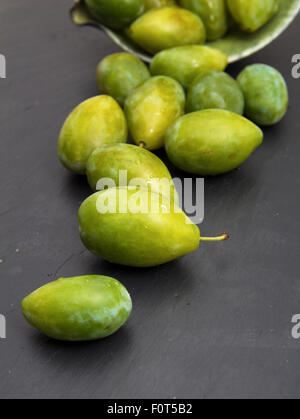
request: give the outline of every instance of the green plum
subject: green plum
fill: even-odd
[[[46,285],[37,290],[24,299],[22,304],[23,314],[27,321],[35,328],[49,337],[59,340],[66,341],[86,341],[95,340],[109,336],[116,332],[119,328],[125,324],[132,310],[132,301],[125,287],[119,282],[112,278],[104,276],[81,276],[83,277],[66,278],[62,278]]]
[[[203,44],[206,38],[206,32],[202,20],[195,14],[187,10],[176,7],[165,7],[150,10],[134,22],[127,31],[127,35],[139,46],[150,54],[154,54],[160,51],[180,45]]]
[[[228,59],[224,53],[216,49],[207,46],[193,45],[173,48],[159,53],[153,59],[150,70],[153,76],[159,75],[163,75],[171,77],[178,81],[187,89],[197,76],[213,70],[222,71],[227,67]]]
[[[245,104],[243,92],[236,81],[226,73],[213,71],[197,77],[189,88],[187,98],[187,111],[190,112],[207,109],[223,109],[231,111],[243,116]]]
[[[129,187],[119,187],[117,188],[110,188],[94,194],[85,200],[79,209],[79,217],[80,233],[83,244],[94,254],[110,262],[122,265],[137,267],[153,267],[169,262],[198,249],[200,241],[220,241],[229,238],[226,233],[216,238],[201,238],[199,229],[174,202],[170,203],[162,194],[150,193],[148,189]]]
[[[248,32],[254,32],[261,28],[264,25],[276,14],[279,9],[279,4],[280,0],[227,0],[228,7],[231,14],[234,19],[242,30]]]
[[[144,12],[144,0],[85,0],[88,9],[92,16],[100,22],[111,28],[116,29],[120,29],[124,28],[128,26]]]
[[[143,145],[150,150],[155,150],[164,146],[164,136],[167,129],[176,119],[184,113],[185,103],[185,94],[183,89],[178,82],[168,77],[160,76],[151,78],[134,90],[128,97],[125,103],[125,114],[127,118],[129,130],[134,142],[138,145]]]
[[[87,175],[90,186],[94,191],[99,190],[99,186],[107,186],[98,184],[100,180],[108,179],[113,181],[112,186],[125,186],[129,185],[134,186],[133,181],[143,181],[141,186],[146,188],[149,187],[153,192],[162,193],[170,199],[178,202],[178,196],[169,171],[165,165],[156,155],[145,149],[134,145],[124,144],[117,144],[119,145],[106,146],[96,149],[90,156],[87,166]]]
[[[165,140],[166,150],[169,158],[174,165],[187,172],[204,176],[211,175],[219,175],[230,171],[241,165],[254,151],[262,142],[263,138],[263,133],[257,126],[245,118],[235,113],[218,109],[211,109],[191,113],[179,118],[167,131]]]
[[[262,126],[269,126],[277,123],[285,116],[288,106],[289,98],[287,86],[285,81],[281,74],[274,68],[263,64],[255,64],[247,67],[240,73],[237,80],[244,94],[246,107],[245,110],[247,116],[256,123]]]
[[[219,39],[223,37],[227,31],[228,27],[228,19],[226,7],[226,0],[178,0],[179,5],[182,7],[190,10],[199,16],[200,16],[205,26],[208,40],[213,41]]]
[[[125,53],[117,53],[104,58],[99,64],[97,70],[97,81],[100,91],[113,97],[122,107],[126,99],[131,92],[139,85],[150,78],[150,73],[146,65],[137,57],[131,54]]]
[[[86,174],[86,164],[90,154],[94,149],[106,144],[127,143],[128,131],[125,115],[118,104],[113,98],[104,95],[88,99],[74,109],[65,122],[59,136],[58,145],[58,156],[63,165],[68,169],[78,174]]]
[[[176,4],[175,0],[144,0],[146,10],[152,9],[155,8],[159,8],[163,7],[172,6],[176,5]]]

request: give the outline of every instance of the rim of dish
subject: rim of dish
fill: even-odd
[[[97,27],[107,34],[120,48],[127,52],[135,55],[142,59],[144,62],[151,63],[153,59],[153,56],[149,56],[146,52],[141,51],[132,47],[126,41],[123,41],[120,34],[91,18],[80,21],[75,17],[75,12],[77,12],[82,5],[84,8],[84,0],[75,0],[75,2],[71,9],[71,14],[73,22],[77,25],[81,26],[88,25],[92,25]],[[294,20],[300,11],[300,0],[296,0],[295,4],[291,7],[291,12],[284,21],[284,23],[268,36],[259,41],[254,47],[248,47],[242,52],[231,55],[229,55],[229,64],[236,62],[252,55],[260,51],[270,44],[280,36],[289,26]]]

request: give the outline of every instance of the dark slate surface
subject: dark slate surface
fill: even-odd
[[[69,111],[81,101],[98,93],[95,84],[95,68],[100,58],[119,49],[100,32],[92,28],[79,29],[73,26],[68,16],[71,0],[11,0],[0,3],[0,52],[6,55],[8,78],[0,81],[1,162],[0,167],[0,259],[4,260],[0,267],[0,312],[7,317],[7,340],[0,340],[0,398],[125,398],[153,397],[157,398],[300,397],[300,342],[291,338],[291,317],[300,312],[299,201],[300,121],[300,81],[291,77],[291,56],[300,52],[299,37],[299,18],[280,39],[258,54],[229,68],[234,76],[247,64],[261,62],[276,66],[286,77],[291,95],[289,114],[280,125],[265,130],[265,143],[244,166],[228,175],[206,180],[206,217],[202,229],[204,234],[216,234],[225,230],[231,233],[232,240],[222,244],[203,245],[201,250],[178,261],[155,269],[141,270],[111,265],[96,258],[83,248],[78,235],[77,212],[79,205],[91,193],[84,178],[73,176],[62,168],[56,157],[56,143],[59,130]],[[117,334],[107,340],[86,344],[64,344],[49,340],[30,328],[22,318],[20,304],[23,297],[38,287],[61,276],[73,276],[83,274],[104,274],[116,277],[127,286],[133,297],[134,311],[129,323]]]

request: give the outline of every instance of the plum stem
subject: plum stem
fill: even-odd
[[[200,241],[222,241],[227,240],[231,237],[226,233],[223,233],[221,236],[217,237],[200,237]]]
[[[145,143],[141,141],[139,144],[139,147],[143,148],[147,145]]]

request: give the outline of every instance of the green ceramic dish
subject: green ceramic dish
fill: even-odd
[[[300,10],[300,0],[281,0],[280,10],[271,21],[266,24],[263,28],[252,34],[244,33],[234,27],[229,31],[225,38],[209,43],[210,46],[218,48],[228,55],[230,63],[237,61],[251,55],[265,47],[278,37],[289,25],[295,18]],[[75,3],[71,11],[71,15],[74,23],[80,26],[87,25],[94,25],[101,29],[118,45],[124,50],[133,54],[139,57],[146,62],[151,62],[152,57],[143,51],[134,44],[123,34],[105,27],[94,20],[89,14],[85,5],[84,0],[75,0]]]

